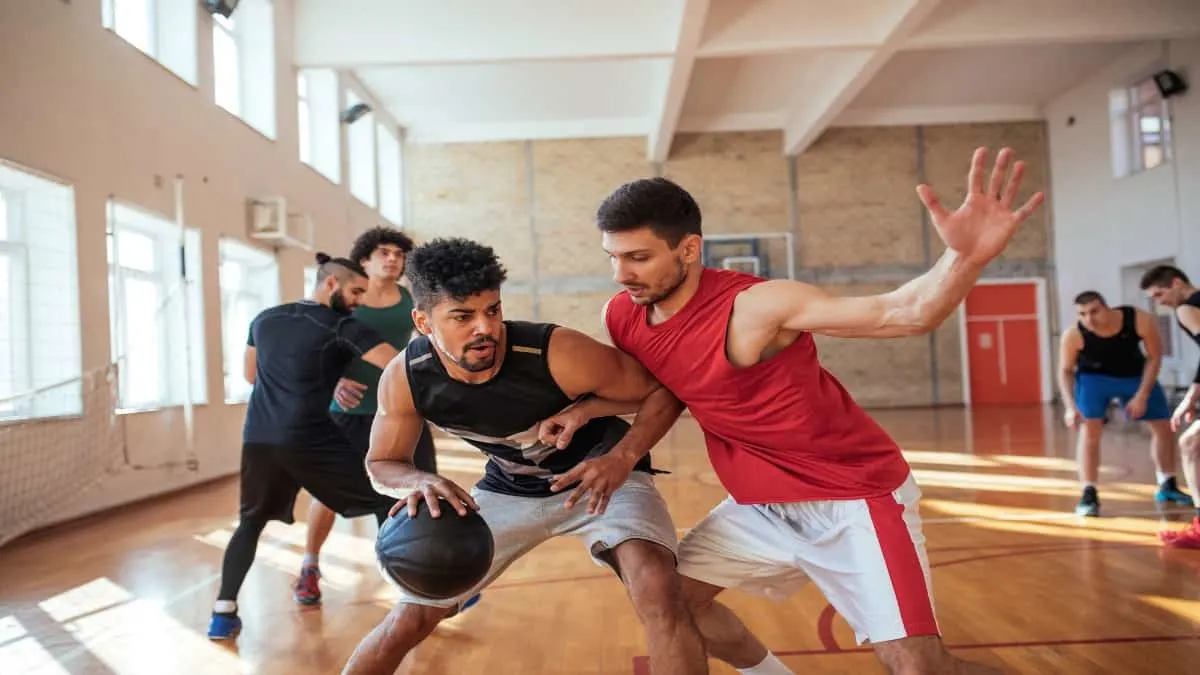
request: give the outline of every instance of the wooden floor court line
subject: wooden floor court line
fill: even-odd
[[[987,643],[947,644],[947,648],[953,650],[1028,648],[1118,644],[1137,644],[1146,643],[1200,641],[1200,633],[1153,636],[1128,636],[1101,638],[1090,638]],[[780,657],[811,656],[834,656],[861,653],[872,653],[871,647],[855,647],[855,648],[833,651],[819,649],[773,652]],[[650,675],[648,656],[639,656],[634,658],[632,666],[632,675]]]
[[[1098,548],[1159,548],[1156,543],[1086,541],[1070,544],[1013,545],[1011,550],[970,556],[941,561],[931,561],[930,569],[999,558],[1073,551]],[[1161,636],[1136,636],[1097,638],[1083,638],[984,643],[947,644],[948,649],[972,649],[1061,646],[1097,644],[1111,644],[1200,640],[1200,632]],[[870,647],[858,647],[844,648],[837,641],[832,627],[837,611],[827,603],[817,621],[817,634],[823,649],[776,651],[776,656],[802,656],[847,654],[872,652]],[[984,546],[960,546],[928,549],[930,553],[987,549],[1005,549],[1007,544]],[[633,675],[650,675],[648,656],[641,655],[633,658]]]

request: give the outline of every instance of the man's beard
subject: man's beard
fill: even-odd
[[[632,298],[636,304],[648,306],[652,306],[665,300],[672,296],[682,285],[686,277],[686,267],[682,260],[677,258],[677,277],[660,292],[649,295],[643,298]]]
[[[347,315],[351,314],[352,310],[346,302],[342,292],[340,289],[331,293],[330,304],[331,308],[336,312],[340,314]]]
[[[469,372],[479,372],[487,370],[494,366],[498,352],[498,341],[490,337],[485,337],[468,344],[464,346],[462,355],[458,360],[458,365]],[[473,361],[469,360],[470,354],[470,350],[475,347],[485,346],[486,345],[493,345],[493,350],[489,357],[479,360]]]

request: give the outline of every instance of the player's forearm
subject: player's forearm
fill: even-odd
[[[1156,382],[1161,368],[1161,357],[1148,357],[1144,365],[1143,374],[1140,385],[1135,395],[1144,399],[1148,397]]]
[[[646,398],[638,409],[636,418],[627,433],[611,450],[609,454],[619,454],[627,458],[632,465],[648,453],[667,433],[682,413],[685,407],[666,387],[659,387]]]
[[[628,415],[638,412],[642,405],[642,401],[620,401],[594,396],[586,399],[576,404],[576,408],[590,420],[600,417]]]
[[[367,473],[376,492],[399,499],[405,498],[410,493],[419,486],[421,479],[428,475],[423,471],[417,468],[410,458],[405,460],[393,459],[376,460],[368,459],[366,463]]]
[[[948,249],[929,271],[884,296],[887,304],[884,319],[885,326],[900,328],[911,334],[922,334],[934,330],[949,316],[970,291],[982,273],[983,266],[969,262],[954,251]]]
[[[1060,396],[1065,408],[1074,410],[1077,406],[1073,395],[1075,378],[1073,372],[1068,370],[1059,370],[1058,383]]]

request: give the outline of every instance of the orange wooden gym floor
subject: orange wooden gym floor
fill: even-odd
[[[960,653],[1015,673],[1168,673],[1200,668],[1200,552],[1160,549],[1154,533],[1165,523],[1177,528],[1192,512],[1156,508],[1147,435],[1114,424],[1105,439],[1100,493],[1104,518],[1084,520],[1070,514],[1078,493],[1071,440],[1053,408],[1016,408],[879,411],[874,414],[902,444],[924,491],[923,506],[939,616],[947,643]],[[235,524],[237,481],[231,478],[25,537],[0,550],[0,673],[131,675],[257,673],[299,675],[337,673],[357,642],[388,610],[391,595],[372,565],[373,520],[339,521],[322,556],[324,607],[301,610],[291,600],[290,587],[303,551],[304,525],[268,527],[239,603],[246,629],[234,644],[211,643],[204,637],[224,545]],[[411,674],[632,674],[644,671],[640,628],[619,583],[590,561],[576,541],[556,539],[534,552],[503,575],[476,607],[442,625],[399,671]],[[796,673],[882,673],[869,653],[855,648],[847,626],[811,586],[783,604],[731,593],[724,599]],[[680,529],[686,529],[724,496],[708,467],[697,427],[685,417],[655,452],[656,463],[674,472],[658,479]],[[465,484],[481,470],[481,457],[457,442],[440,441],[440,464]],[[714,662],[713,673],[735,672]]]

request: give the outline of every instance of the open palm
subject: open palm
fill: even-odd
[[[974,263],[985,265],[1001,253],[1016,232],[1018,228],[1044,200],[1044,192],[1035,193],[1020,209],[1012,210],[1025,170],[1025,162],[1017,161],[1007,176],[1014,152],[1009,148],[1002,149],[997,156],[986,192],[984,188],[984,177],[987,148],[977,148],[974,153],[968,179],[968,192],[961,206],[954,212],[948,212],[927,184],[918,186],[917,191],[929,214],[939,236],[948,247]]]

